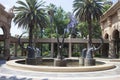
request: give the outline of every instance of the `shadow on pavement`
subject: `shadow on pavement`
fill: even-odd
[[[33,80],[30,78],[31,79],[23,78],[18,78],[15,76],[8,77],[4,76],[2,76],[1,75],[0,80]]]
[[[35,80],[35,79],[23,77],[22,78],[20,77],[13,76],[16,74],[14,74],[10,76],[4,75],[0,75],[0,80]],[[6,60],[0,60],[0,67],[7,62],[6,61]],[[39,80],[49,80],[47,78],[45,79],[36,79]]]
[[[15,76],[5,77],[7,76],[2,76],[1,75],[0,80],[35,80],[35,79],[29,78],[24,78],[26,77],[22,78],[18,78]],[[47,79],[37,79],[38,80],[49,80]]]
[[[0,66],[6,63],[6,60],[0,60]]]

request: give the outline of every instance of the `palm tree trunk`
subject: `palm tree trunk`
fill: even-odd
[[[33,31],[33,25],[28,25],[30,26],[29,31],[29,46],[33,47],[32,46],[33,36],[32,29]]]
[[[40,45],[41,55],[42,57],[43,53],[42,47],[43,47],[41,42]],[[41,32],[40,30],[41,34],[40,38],[44,37],[43,36],[43,31],[42,33],[43,29],[41,26],[41,30],[40,28]]]
[[[88,27],[88,48],[90,48],[92,43],[92,27],[91,20],[91,16],[90,15],[92,14],[88,14],[89,18],[87,19]]]

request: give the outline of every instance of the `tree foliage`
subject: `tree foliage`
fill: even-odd
[[[103,4],[104,10],[103,8],[103,12],[106,12],[113,4],[113,2],[111,1],[105,1]]]
[[[93,33],[92,32],[93,29],[92,26],[93,28],[92,23],[94,21],[99,21],[101,14],[102,16],[102,11],[103,7],[101,3],[101,0],[74,0],[73,4],[74,10],[74,14],[75,12],[76,17],[79,21],[83,21],[87,22],[88,26],[87,28],[88,32],[88,36],[89,34],[88,39],[89,39],[88,42],[88,47],[90,47],[92,43],[92,37]]]
[[[45,34],[49,36],[52,35],[52,37],[56,37],[56,29],[58,29],[58,33],[61,37],[63,34],[64,30],[67,25],[69,21],[68,16],[67,18],[67,14],[61,7],[57,7],[53,4],[49,4],[51,5],[47,6],[47,10],[49,11],[53,11],[53,17],[52,15],[53,22],[51,23],[50,15],[49,18],[50,24],[48,28],[45,29]],[[50,32],[51,34],[49,34]],[[51,32],[52,32],[53,33],[51,33]]]
[[[15,24],[18,24],[18,27],[26,28],[29,29],[29,46],[32,46],[33,30],[35,28],[46,27],[47,25],[47,21],[44,8],[43,7],[44,2],[40,1],[39,3],[37,0],[25,0],[25,2],[23,1],[19,1],[21,0],[17,1],[17,4],[20,6],[16,7],[15,6],[14,12],[15,10],[16,15],[14,19]]]

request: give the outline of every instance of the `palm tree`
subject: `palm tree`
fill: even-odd
[[[68,21],[67,17],[67,13],[60,7],[56,7],[54,4],[50,4],[47,8],[49,11],[48,12],[50,19],[51,26],[51,30],[55,29],[53,30],[55,30],[54,34],[55,32],[56,34],[57,41],[58,47],[57,51],[58,49],[58,54],[57,55],[59,56],[56,56],[62,60],[63,59],[62,48],[63,50],[64,38],[65,38],[64,29],[66,28]],[[59,41],[60,36],[61,37],[63,38],[62,42]],[[53,31],[51,32],[53,33]]]
[[[42,1],[38,2],[38,0],[25,0],[25,2],[23,1],[17,1],[17,5],[18,4],[20,5],[14,9],[16,15],[14,19],[15,24],[18,24],[18,27],[22,27],[29,30],[29,46],[33,47],[32,46],[33,33],[33,29],[37,28],[39,28],[37,29],[42,28],[47,26],[47,21],[45,11],[43,7],[45,6],[43,4],[45,3]]]
[[[53,35],[53,32],[56,33],[55,31],[56,27],[58,29],[58,33],[59,35],[63,35],[64,29],[67,25],[69,21],[69,19],[67,19],[67,14],[61,7],[57,7],[53,4],[49,4],[47,7],[48,13],[49,14],[51,27],[52,29],[51,30]]]
[[[53,33],[54,31],[54,17],[55,11],[57,8],[54,4],[50,3],[47,7],[46,9],[48,10],[49,19],[50,25],[51,31],[50,29],[51,33],[50,31],[51,34],[50,35],[52,39],[52,34],[55,34]]]
[[[113,2],[111,1],[105,1],[103,4],[104,9],[103,12],[106,12],[113,4]]]
[[[101,15],[102,15],[102,8],[103,8],[101,4],[102,4],[101,1],[103,0],[74,0],[73,4],[74,10],[75,15],[79,21],[83,21],[87,22],[88,26],[88,40],[89,38],[88,43],[88,47],[91,47],[92,41],[92,21],[98,20],[97,21],[99,20]]]

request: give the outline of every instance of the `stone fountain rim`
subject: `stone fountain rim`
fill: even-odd
[[[18,61],[22,61],[26,59],[18,59],[16,60],[11,60],[6,62],[7,67],[14,68],[12,69],[24,70],[31,71],[46,72],[87,72],[100,71],[112,69],[116,67],[114,64],[105,63],[105,64],[94,66],[89,66],[79,67],[81,66],[77,67],[58,67],[54,66],[56,67],[48,66],[40,66],[30,65],[15,63]]]

